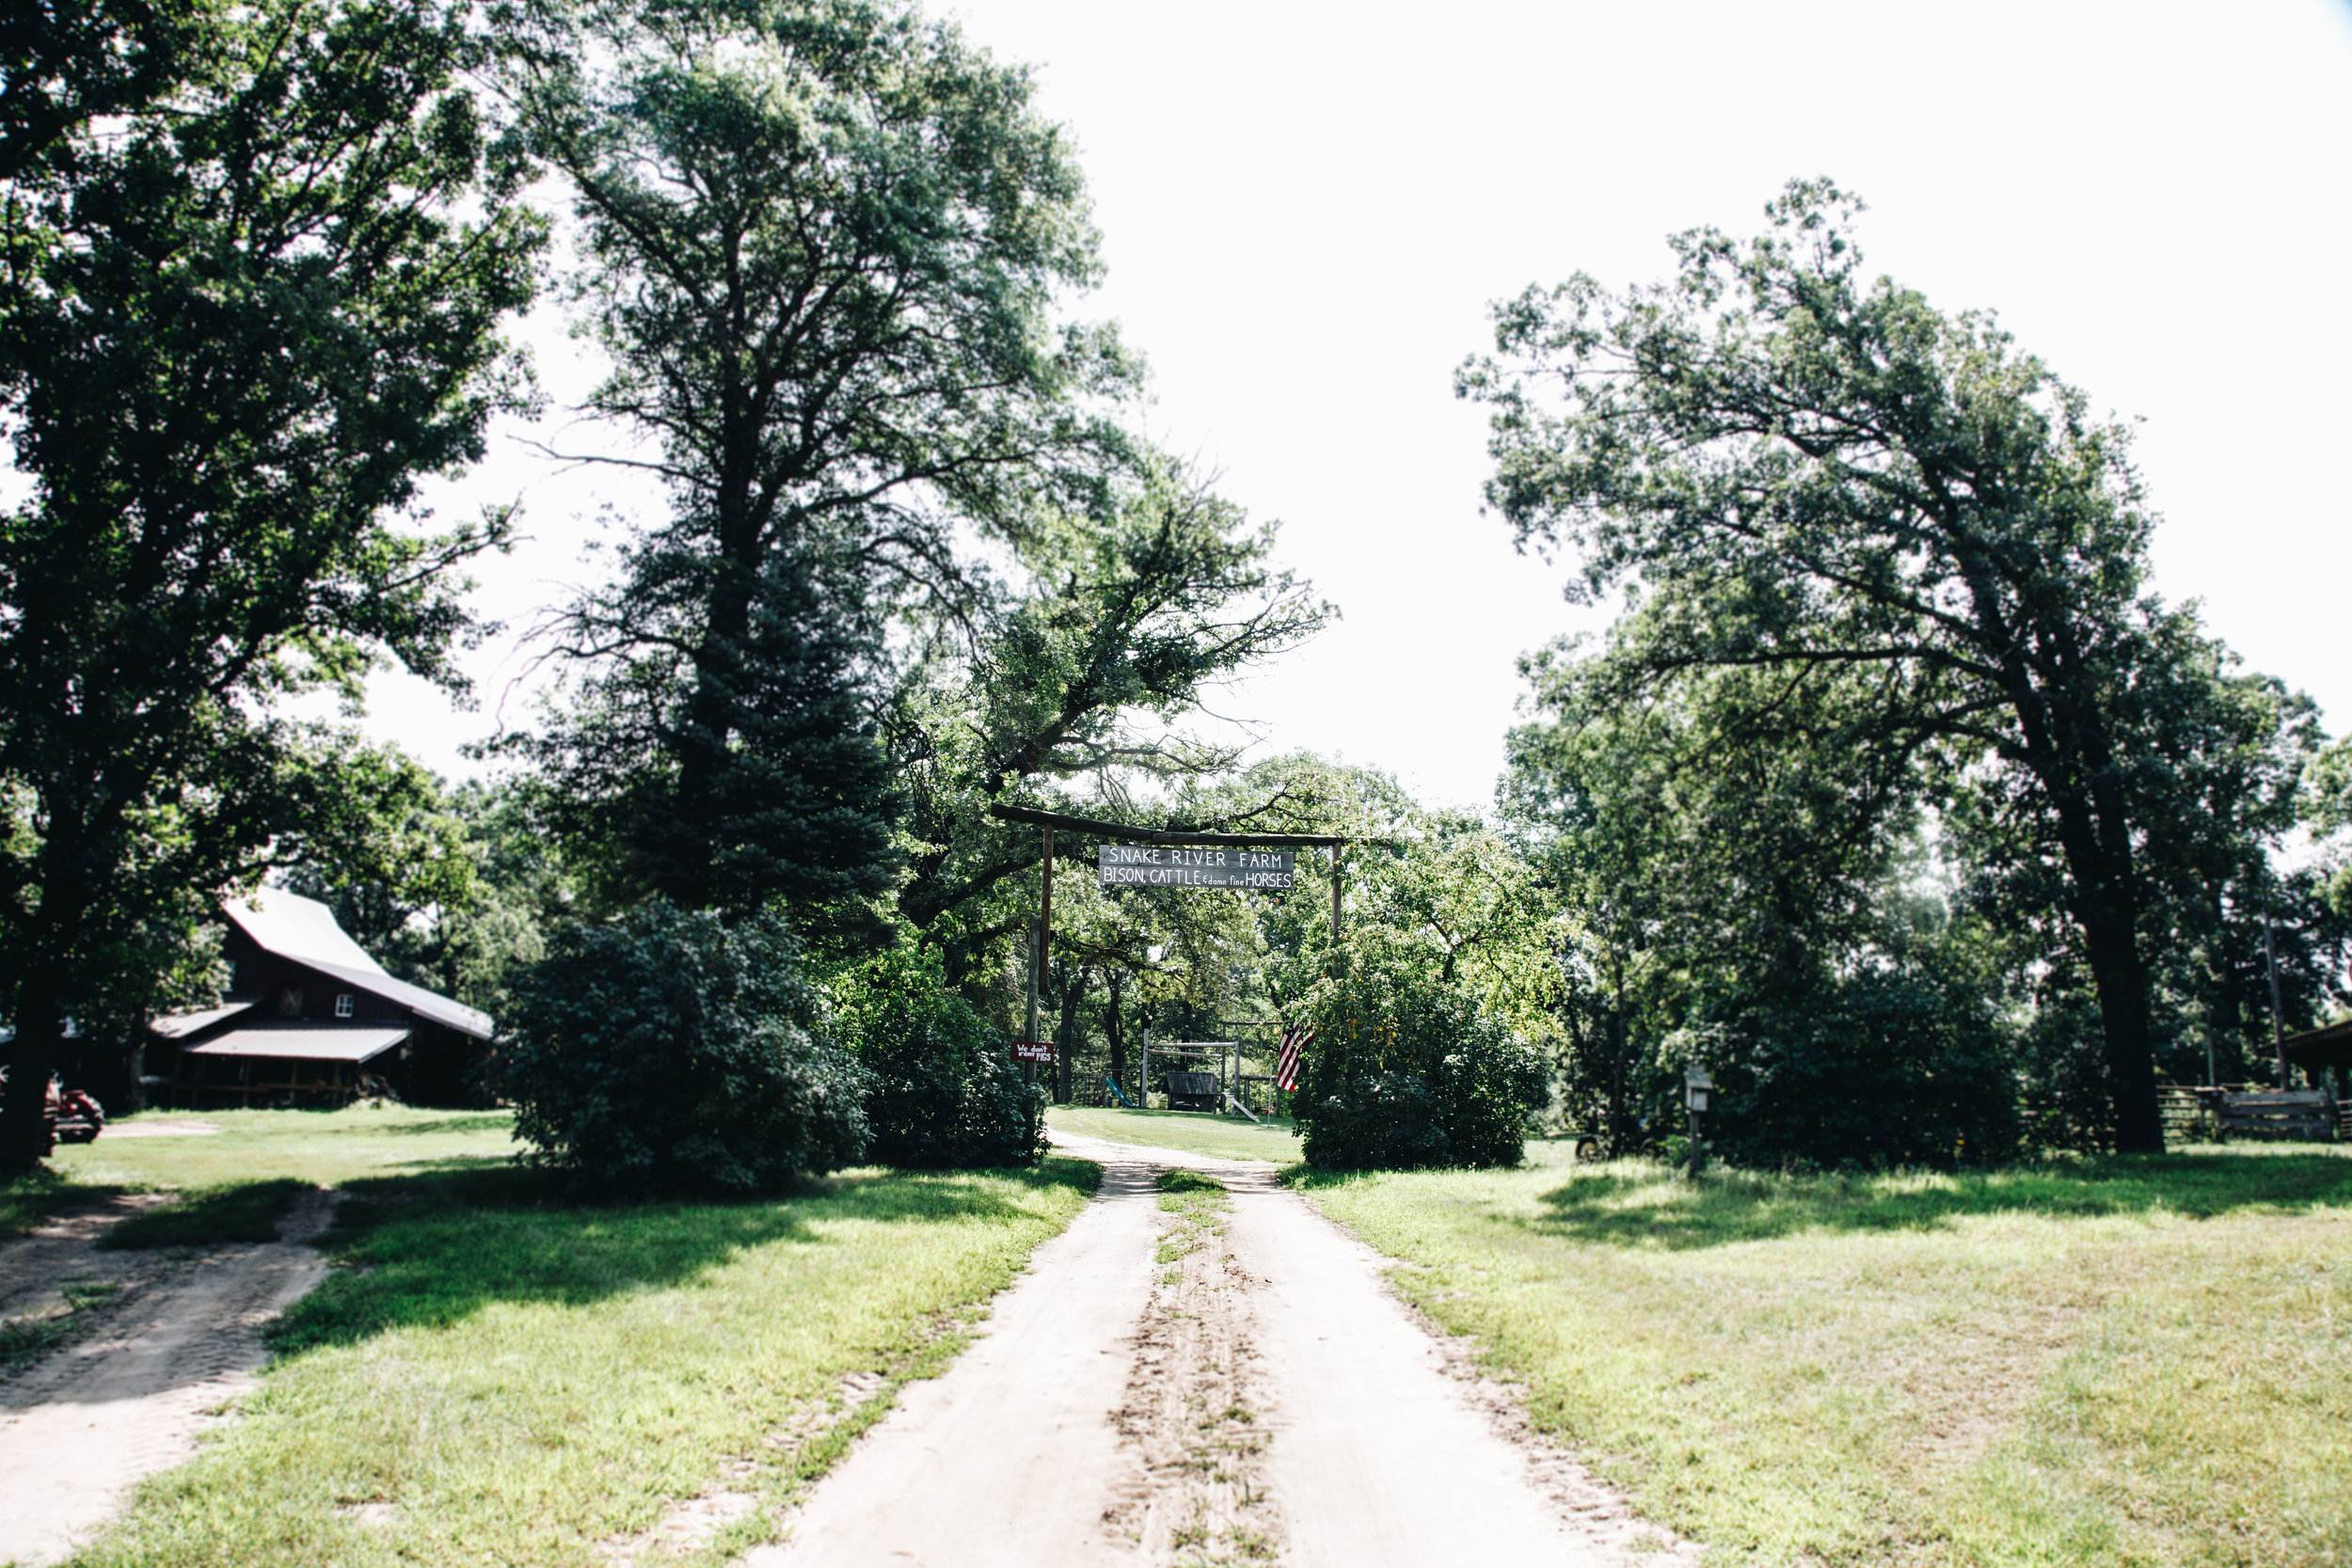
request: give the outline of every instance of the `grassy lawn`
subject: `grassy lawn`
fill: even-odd
[[[1300,1144],[1288,1119],[1267,1118],[1256,1127],[1239,1118],[1198,1113],[1058,1106],[1049,1108],[1048,1124],[1057,1131],[1111,1141],[1174,1148],[1221,1158],[1261,1160],[1287,1164],[1300,1159]]]
[[[1059,1159],[1034,1172],[931,1175],[851,1171],[775,1201],[578,1207],[508,1162],[505,1117],[361,1111],[207,1117],[229,1129],[220,1137],[105,1141],[59,1163],[70,1179],[103,1186],[183,1186],[233,1217],[238,1190],[285,1179],[335,1182],[350,1193],[329,1250],[342,1266],[279,1326],[278,1358],[242,1415],[186,1465],[142,1487],[120,1525],[75,1560],[87,1564],[608,1564],[632,1546],[639,1560],[718,1561],[773,1532],[774,1509],[885,1408],[898,1381],[937,1370],[960,1343],[969,1312],[1012,1278],[1035,1244],[1060,1230],[1091,1195],[1097,1167]],[[680,1559],[647,1539],[674,1502],[722,1493],[765,1505]]]
[[[506,1112],[430,1112],[393,1107],[326,1112],[255,1111],[146,1114],[121,1118],[90,1145],[60,1145],[43,1173],[0,1180],[0,1239],[30,1228],[54,1211],[94,1197],[127,1191],[178,1191],[188,1200],[146,1221],[122,1240],[134,1245],[269,1238],[278,1213],[301,1185],[340,1184],[364,1177],[427,1172],[504,1161],[515,1150]],[[120,1130],[151,1123],[194,1121],[218,1127],[217,1134],[194,1136],[121,1137]],[[267,1202],[254,1189],[270,1180],[293,1184],[267,1190]]]
[[[1399,1289],[1450,1329],[1480,1336],[1498,1368],[1526,1382],[1538,1423],[1569,1440],[1645,1511],[1731,1558],[1851,1564],[2352,1564],[2352,1157],[2333,1146],[2233,1148],[2152,1159],[2111,1159],[1976,1176],[1784,1177],[1713,1171],[1696,1186],[1641,1162],[1577,1167],[1563,1145],[1534,1144],[1518,1170],[1304,1179],[1325,1211],[1402,1262]]]

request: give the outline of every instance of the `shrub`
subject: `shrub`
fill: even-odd
[[[1541,1057],[1500,1022],[1482,1016],[1473,1000],[1439,982],[1365,975],[1349,978],[1319,1011],[1317,1032],[1296,1115],[1308,1164],[1324,1170],[1508,1165],[1519,1163],[1532,1115],[1546,1101],[1547,1080]]]
[[[874,1136],[872,1157],[882,1163],[911,1168],[1005,1167],[1033,1164],[1045,1150],[1044,1091],[1028,1084],[1010,1059],[1009,1041],[946,986],[938,950],[906,943],[842,970],[832,984],[837,1031],[870,1076],[865,1109]]]
[[[574,926],[557,932],[545,958],[523,971],[515,983],[514,1022],[493,1063],[493,1082],[516,1107],[516,1132],[546,1164],[570,1173],[579,1187],[606,1193],[711,1189],[732,1192],[772,1191],[803,1170],[820,1173],[862,1160],[868,1145],[863,1069],[821,1032],[819,996],[802,975],[797,946],[783,922],[763,914],[726,927],[717,917],[653,902],[613,924]]]
[[[1809,1006],[1760,1022],[1742,1060],[1723,1075],[1718,1115],[1708,1118],[1706,1136],[1715,1151],[1737,1163],[1772,1167],[1795,1164],[1859,1169],[1989,1163],[2011,1157],[2018,1148],[2017,1084],[2008,1047],[1994,1020],[1965,996],[1916,975],[1866,974],[1813,998]]]

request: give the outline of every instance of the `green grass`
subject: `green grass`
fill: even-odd
[[[0,1179],[0,1242],[31,1231],[58,1211],[87,1199],[89,1195],[71,1180],[47,1167],[30,1173]]]
[[[1163,1270],[1162,1282],[1174,1284],[1178,1274],[1170,1267],[1202,1244],[1210,1235],[1222,1234],[1224,1218],[1231,1211],[1231,1199],[1224,1184],[1211,1177],[1186,1169],[1169,1169],[1159,1172],[1154,1182],[1159,1191],[1157,1208],[1176,1217],[1176,1223],[1162,1236],[1154,1259]]]
[[[1057,1106],[1049,1109],[1047,1121],[1056,1130],[1116,1142],[1168,1148],[1221,1158],[1292,1163],[1300,1158],[1299,1142],[1288,1119],[1268,1118],[1256,1127],[1236,1117],[1222,1117],[1198,1113]]]
[[[775,1531],[775,1509],[889,1406],[891,1388],[943,1367],[977,1309],[1085,1205],[1100,1172],[1092,1164],[1055,1159],[1037,1171],[943,1174],[845,1173],[775,1200],[577,1207],[545,1179],[510,1162],[506,1117],[392,1111],[220,1114],[221,1136],[142,1139],[60,1152],[61,1183],[81,1192],[172,1188],[191,1195],[150,1245],[249,1230],[302,1184],[338,1184],[348,1194],[327,1244],[340,1266],[278,1326],[263,1385],[192,1462],[142,1486],[119,1524],[74,1560],[86,1564],[608,1564],[605,1546],[654,1528],[669,1503],[724,1488],[767,1504],[686,1560],[717,1563]]]
[[[1695,1184],[1643,1162],[1578,1167],[1562,1145],[1535,1145],[1521,1170],[1302,1178],[1315,1202],[1394,1259],[1399,1289],[1450,1329],[1480,1337],[1495,1367],[1527,1384],[1536,1422],[1573,1443],[1645,1513],[1735,1560],[1851,1564],[2352,1564],[2352,1158],[2334,1147],[2234,1148],[2153,1159],[2089,1160],[1993,1174],[1788,1177],[1714,1171]]]
[[[215,1135],[118,1138],[104,1132],[91,1145],[61,1146],[50,1164],[68,1183],[83,1189],[214,1189],[273,1178],[331,1186],[365,1177],[427,1171],[503,1160],[515,1150],[509,1113],[429,1111],[397,1107],[358,1107],[338,1111],[210,1111],[193,1118],[220,1127]],[[125,1119],[116,1127],[154,1119],[189,1119],[180,1113],[149,1114]]]

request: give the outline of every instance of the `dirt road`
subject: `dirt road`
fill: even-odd
[[[31,1567],[59,1561],[110,1514],[133,1483],[186,1457],[215,1411],[252,1384],[264,1356],[261,1327],[324,1277],[325,1262],[306,1242],[330,1218],[335,1196],[322,1191],[306,1198],[289,1218],[278,1243],[222,1246],[193,1257],[96,1252],[90,1243],[119,1213],[104,1208],[64,1219],[0,1253],[0,1303],[20,1311],[63,1277],[109,1291],[91,1331],[0,1385],[0,1560]]]
[[[1380,1259],[1273,1180],[1273,1166],[1057,1136],[1057,1147],[1105,1164],[1102,1195],[995,1305],[985,1337],[939,1379],[906,1389],[899,1404],[815,1491],[784,1545],[755,1550],[745,1568],[842,1568],[1280,1561],[1295,1568],[1667,1564],[1693,1560],[1679,1544],[1647,1528],[1565,1457],[1531,1438],[1507,1400],[1462,1376],[1462,1353],[1432,1337],[1385,1288]],[[1213,1174],[1228,1187],[1231,1208],[1201,1226],[1160,1212],[1153,1181],[1172,1165]]]

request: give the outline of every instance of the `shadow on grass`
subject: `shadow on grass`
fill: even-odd
[[[394,1329],[450,1325],[499,1301],[586,1306],[616,1294],[685,1283],[748,1250],[776,1244],[834,1244],[818,1227],[820,1222],[918,1224],[1013,1217],[1025,1212],[980,1180],[992,1176],[1037,1189],[1070,1185],[1092,1192],[1100,1167],[1078,1161],[1052,1158],[1040,1169],[974,1173],[858,1172],[805,1182],[781,1196],[758,1198],[580,1203],[566,1196],[561,1176],[516,1165],[455,1162],[448,1168],[350,1182],[328,1243],[344,1265],[281,1319],[270,1337],[279,1352],[354,1342]]]
[[[372,1136],[406,1136],[468,1133],[506,1130],[512,1122],[512,1114],[504,1111],[485,1111],[474,1113],[462,1113],[427,1121],[388,1123],[367,1129]]]
[[[278,1240],[279,1224],[301,1195],[314,1190],[314,1183],[292,1179],[279,1179],[202,1189],[168,1204],[122,1220],[103,1232],[95,1243],[100,1250],[133,1250],[177,1246],[202,1247],[241,1243],[266,1243]]]
[[[75,1182],[45,1165],[0,1179],[0,1243],[32,1231],[57,1213],[101,1204],[132,1189],[123,1186]]]
[[[1674,1179],[1654,1166],[1613,1165],[1574,1174],[1566,1183],[1542,1195],[1542,1215],[1497,1217],[1537,1232],[1604,1244],[1682,1249],[1780,1238],[1805,1232],[1880,1232],[1941,1229],[1963,1218],[2003,1215],[2091,1218],[2166,1213],[2198,1220],[2254,1212],[2285,1214],[2352,1204],[2352,1160],[2333,1153],[2230,1150],[2182,1155],[2090,1158],[1978,1174],[1793,1175],[1713,1170],[1696,1183]]]

